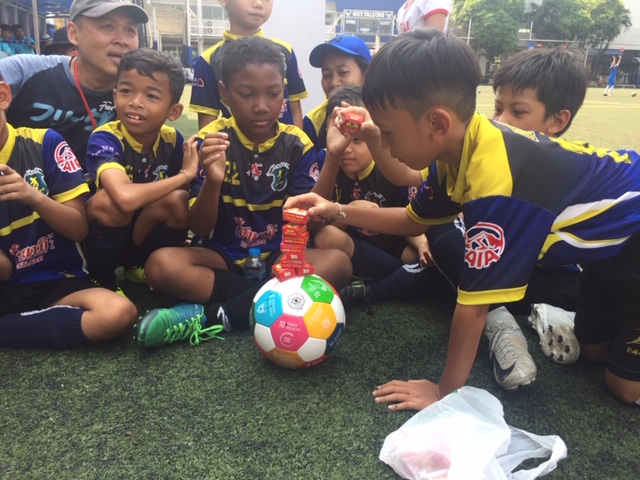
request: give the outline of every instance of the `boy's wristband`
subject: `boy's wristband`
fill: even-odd
[[[186,171],[187,170],[182,169],[178,171],[180,172],[178,173],[183,173],[185,176],[187,181],[186,182],[188,185],[190,182],[189,176]]]
[[[339,219],[343,219],[346,217],[346,213],[342,210],[341,204],[337,202],[333,202],[337,205],[339,210],[336,216],[328,217],[325,219],[324,223],[328,224],[332,224]]]

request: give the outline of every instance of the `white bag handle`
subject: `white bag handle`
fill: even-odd
[[[556,468],[558,462],[567,457],[567,448],[565,442],[557,435],[542,436],[516,428],[510,426],[511,434],[511,441],[505,454],[497,457],[497,459],[510,480],[532,480],[541,476],[548,474]],[[550,457],[533,469],[511,472],[525,460],[531,458],[545,458]]]

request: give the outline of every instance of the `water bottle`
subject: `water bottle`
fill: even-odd
[[[259,248],[249,248],[249,257],[246,258],[244,266],[244,276],[249,279],[260,282],[266,281],[267,278],[266,265],[264,261],[261,257],[261,252]]]

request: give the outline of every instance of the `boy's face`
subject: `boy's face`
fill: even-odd
[[[155,79],[139,74],[136,69],[121,72],[117,85],[114,91],[114,102],[118,117],[132,136],[141,143],[155,140],[160,129],[167,119],[175,121],[182,113],[182,104],[173,104],[168,75],[164,73],[154,72]]]
[[[429,148],[431,144],[428,129],[424,119],[415,120],[410,112],[400,107],[393,107],[387,103],[384,108],[376,109],[370,109],[370,114],[374,123],[378,126],[381,134],[381,147],[390,151],[391,155],[412,168],[418,170],[425,168],[437,158],[438,154]]]
[[[104,16],[99,18],[80,17],[77,22],[69,22],[69,39],[76,47],[78,55],[86,69],[101,77],[115,79],[118,66],[123,55],[138,48],[139,44],[138,33],[138,24],[128,15],[117,9]]]
[[[284,96],[284,80],[280,71],[275,65],[267,64],[249,64],[231,76],[228,87],[220,81],[219,87],[221,96],[229,107],[239,128],[248,139],[257,144],[263,143],[275,135],[275,125],[280,115],[283,106]]]
[[[9,29],[4,29],[0,31],[0,38],[2,38],[4,40],[10,40],[12,37],[12,31]]]
[[[351,55],[330,52],[325,55],[322,65],[322,74],[321,85],[327,97],[331,91],[342,85],[362,85],[364,77],[360,68]]]
[[[230,20],[232,33],[246,36],[255,34],[260,28],[270,17],[273,7],[273,0],[219,0],[220,5],[226,9],[228,16]]]
[[[511,85],[500,86],[494,102],[494,108],[493,119],[500,122],[523,130],[532,131],[538,131],[550,135],[557,133],[553,127],[553,116],[546,118],[546,107],[537,97],[537,90],[533,88],[529,88],[521,89],[515,92]]]
[[[366,142],[354,138],[343,154],[340,164],[340,168],[346,173],[350,175],[354,175],[359,174],[365,170],[372,163],[372,156],[367,146]]]

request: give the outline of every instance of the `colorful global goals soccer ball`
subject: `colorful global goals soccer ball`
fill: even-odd
[[[265,356],[277,364],[289,368],[300,368],[312,366],[325,360],[335,349],[345,328],[345,312],[340,298],[331,285],[315,274],[302,277],[293,277],[282,282],[275,278],[267,282],[258,292],[254,298],[251,313],[251,328],[256,343]]]

